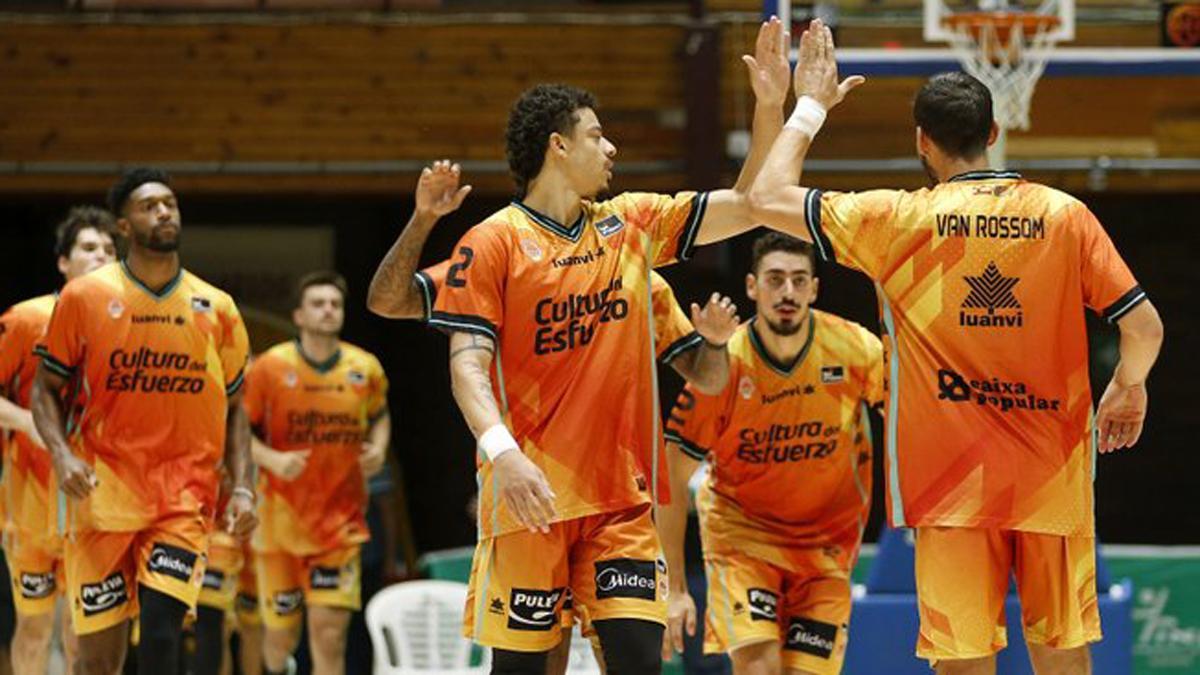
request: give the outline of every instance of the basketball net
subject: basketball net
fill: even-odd
[[[1030,126],[1029,112],[1036,83],[1042,74],[1056,42],[1054,31],[1060,23],[1057,17],[1045,14],[1004,12],[978,12],[952,15],[944,20],[950,31],[949,45],[965,71],[985,84],[992,94],[995,120],[1000,128],[1000,136],[989,150],[989,158],[994,168],[1003,168],[1007,129],[1027,130]]]

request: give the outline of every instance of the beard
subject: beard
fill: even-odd
[[[176,236],[172,239],[168,239],[163,236],[158,227],[154,227],[148,232],[139,232],[135,230],[133,233],[135,243],[141,247],[153,251],[163,253],[169,253],[177,251],[180,245],[180,239],[181,233],[177,232]]]
[[[764,317],[766,323],[769,329],[775,334],[782,337],[789,337],[794,335],[800,331],[804,324],[809,311],[806,311],[799,315],[795,321],[783,322],[774,321],[769,318]]]
[[[919,159],[923,169],[930,181],[930,186],[934,186],[938,184],[938,178],[935,172],[924,155],[919,155]]]

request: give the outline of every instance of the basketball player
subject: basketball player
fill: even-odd
[[[673,493],[686,496],[689,480],[703,460],[710,466],[697,498],[708,587],[705,652],[730,654],[736,675],[779,673],[837,675],[844,660],[851,606],[850,577],[869,510],[871,467],[868,409],[882,404],[882,348],[879,339],[857,324],[812,308],[819,287],[812,245],[774,231],[756,240],[746,288],[758,311],[730,340],[731,374],[729,384],[715,396],[686,386],[669,418],[667,435],[675,451],[668,453]],[[663,654],[683,649],[683,631],[694,634],[696,608],[687,588],[683,553],[688,500],[680,498],[663,510],[658,523],[669,567],[682,573],[671,575],[668,634]]]
[[[828,192],[798,186],[804,157],[826,114],[859,79],[838,83],[834,46],[828,28],[817,25],[804,36],[793,81],[798,105],[756,180],[750,199],[758,220],[811,241],[822,259],[860,270],[875,282],[880,301],[887,359],[887,509],[891,525],[916,529],[916,576],[921,624],[917,653],[945,673],[992,673],[996,652],[1006,645],[1004,601],[1011,576],[1015,576],[1031,658],[1038,673],[1085,673],[1090,669],[1087,645],[1101,638],[1096,598],[1093,490],[1093,454],[1135,445],[1146,414],[1146,381],[1161,346],[1163,324],[1096,217],[1076,198],[1008,171],[989,170],[984,152],[997,136],[989,90],[963,72],[937,75],[921,86],[914,103],[917,152],[934,185],[919,191]],[[1094,414],[1092,410],[1084,306],[1118,326],[1121,358]]]
[[[0,399],[0,425],[11,431],[4,440],[4,484],[7,512],[4,547],[11,572],[17,623],[10,648],[15,675],[42,675],[46,671],[57,599],[69,582],[63,576],[63,541],[58,529],[56,488],[52,485],[51,460],[34,426],[29,402],[38,362],[32,351],[45,331],[58,294],[48,294],[14,305],[0,319],[0,383],[4,395]],[[116,258],[114,218],[107,211],[89,205],[72,208],[56,232],[57,268],[67,282],[113,262]],[[67,670],[74,666],[75,638],[65,614],[61,629]]]
[[[176,674],[183,619],[196,602],[211,530],[218,525],[241,537],[255,525],[247,426],[239,397],[247,355],[247,335],[232,298],[180,267],[181,216],[167,173],[141,167],[126,172],[110,190],[109,201],[120,232],[131,244],[126,259],[64,285],[38,350],[41,360],[33,395],[33,413],[38,432],[50,451],[60,489],[69,497],[64,555],[73,626],[79,636],[78,673],[111,675],[120,669],[128,640],[129,620],[140,615],[139,672]],[[232,485],[222,523],[216,523],[221,458]],[[67,401],[61,394],[68,382],[76,382],[74,399]]]
[[[255,431],[254,456],[260,467],[261,523],[254,536],[254,558],[264,630],[263,659],[266,673],[282,673],[301,636],[301,622],[306,615],[315,675],[341,675],[345,669],[346,638],[351,613],[361,606],[360,547],[370,537],[365,519],[366,479],[383,468],[390,436],[390,418],[386,402],[387,380],[375,356],[340,339],[348,288],[342,276],[331,272],[316,272],[303,277],[298,285],[293,320],[299,330],[299,338],[274,346],[256,359],[248,375],[246,406]]]

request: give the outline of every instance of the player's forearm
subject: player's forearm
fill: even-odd
[[[755,179],[760,172],[773,145],[784,124],[782,106],[771,102],[756,102],[752,126],[751,145],[733,189],[737,192],[744,194],[748,193]]]
[[[265,443],[255,434],[251,432],[249,437],[250,455],[253,462],[258,466],[269,470],[275,472],[275,459],[279,452]]]
[[[16,404],[4,397],[0,396],[0,429],[6,429],[28,434],[33,427],[33,419],[31,411]]]
[[[810,242],[811,237],[805,224],[804,208],[807,189],[799,186],[803,162],[813,139],[805,133],[793,128],[784,128],[780,132],[760,171],[755,178],[747,199],[750,211],[755,221]]]
[[[377,468],[372,475],[382,470],[384,463],[381,457],[386,456],[390,443],[391,427],[390,413],[385,410],[380,416],[375,419],[368,430],[367,436],[367,440],[371,447],[373,452],[378,454],[381,458]]]
[[[494,343],[488,338],[468,333],[456,333],[451,336],[450,353],[450,365],[453,395],[472,433],[477,439],[486,431],[503,422],[501,412],[495,398],[490,375],[490,366],[494,353]]]
[[[1149,301],[1144,301],[1117,322],[1120,332],[1119,360],[1112,379],[1117,385],[1126,387],[1144,384],[1159,354],[1163,339],[1163,325],[1156,309]]]
[[[54,456],[60,457],[72,454],[66,436],[66,417],[64,404],[57,392],[61,391],[65,383],[65,379],[48,371],[44,366],[39,366],[31,392],[31,407],[34,424],[46,447]]]
[[[728,352],[725,346],[716,347],[705,341],[699,346],[686,356],[687,364],[683,369],[678,369],[681,375],[701,393],[708,395],[717,395],[724,389],[728,382],[729,374],[729,363]]]
[[[669,444],[667,448],[667,460],[671,483],[671,502],[659,508],[657,525],[668,569],[668,581],[671,592],[686,592],[686,558],[684,550],[688,513],[688,505],[690,501],[688,482],[698,463],[683,454],[675,444]]]
[[[226,430],[225,461],[226,471],[231,478],[234,486],[253,490],[254,482],[254,463],[252,459],[251,441],[252,437],[246,412],[240,401],[240,396],[230,400],[227,411]]]
[[[373,313],[390,318],[422,318],[423,308],[420,294],[413,277],[419,262],[420,254],[437,219],[432,213],[414,211],[408,223],[377,268],[369,287],[367,297],[367,306]]]

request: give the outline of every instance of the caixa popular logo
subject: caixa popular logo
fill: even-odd
[[[564,587],[547,590],[514,588],[511,592],[507,624],[509,629],[525,631],[548,631],[557,626],[557,606],[565,591]]]
[[[84,616],[91,616],[111,609],[128,601],[128,594],[127,585],[124,578],[120,572],[116,572],[97,584],[81,584],[79,600]]]
[[[775,622],[777,618],[778,595],[770,590],[755,588],[750,588],[747,592],[747,601],[751,620],[759,620]]]
[[[22,572],[19,577],[20,591],[23,598],[31,600],[46,598],[53,594],[56,588],[56,580],[54,572],[38,573],[26,573]]]
[[[161,543],[155,543],[151,551],[148,566],[149,570],[154,573],[164,574],[186,582],[191,580],[197,558],[196,553],[172,545]]]
[[[656,599],[656,589],[657,573],[654,561],[623,558],[595,562],[596,598],[601,599],[618,597],[651,600]]]
[[[835,648],[838,628],[834,625],[801,617],[794,617],[790,620],[786,639],[784,649],[810,654],[822,658],[830,658]]]

